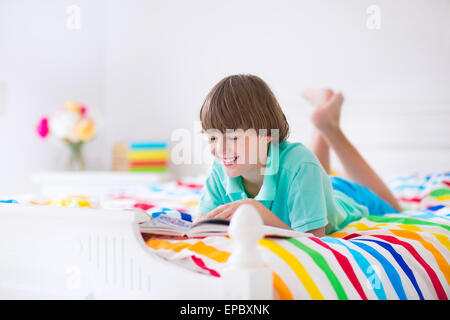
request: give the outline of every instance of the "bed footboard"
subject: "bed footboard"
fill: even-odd
[[[229,265],[224,271],[223,275],[225,288],[224,292],[226,298],[237,299],[259,299],[264,300],[269,299],[273,299],[273,281],[271,271],[265,267],[261,255],[258,251],[258,242],[264,235],[262,219],[254,207],[244,204],[237,209],[230,222],[229,233],[233,243],[233,250],[229,261]]]
[[[146,245],[140,233],[138,224],[143,218],[142,213],[135,211],[120,211],[59,207],[12,205],[0,205],[0,299],[26,299],[44,299],[199,299],[268,299],[272,297],[272,286],[268,290],[262,283],[271,284],[271,274],[260,266],[242,264],[242,253],[251,249],[250,241],[243,241],[232,254],[234,260],[226,274],[221,279],[190,271],[167,261],[156,255]],[[237,224],[249,222],[236,220]],[[253,245],[255,250],[256,244],[253,238]]]

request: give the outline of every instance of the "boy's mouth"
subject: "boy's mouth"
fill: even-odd
[[[222,161],[223,165],[229,167],[235,165],[237,162],[238,156],[233,156],[235,157],[222,158]]]

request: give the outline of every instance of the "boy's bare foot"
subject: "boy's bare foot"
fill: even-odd
[[[313,104],[314,106],[319,107],[323,106],[326,102],[326,101],[332,97],[334,93],[331,89],[307,89],[302,92],[301,96]]]
[[[341,92],[334,93],[328,89],[308,90],[301,95],[303,96],[314,104],[315,104],[317,108],[311,115],[311,120],[315,127],[323,133],[325,133],[331,130],[338,129],[340,125],[340,119],[341,109],[343,101],[343,96]]]

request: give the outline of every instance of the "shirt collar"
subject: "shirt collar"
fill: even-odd
[[[279,166],[279,145],[271,142],[269,144],[269,150],[267,162],[266,167],[264,174],[263,183],[260,190],[254,199],[256,200],[271,201],[275,200],[276,190],[276,177],[278,172]],[[225,174],[226,180],[226,194],[228,195],[238,193],[242,193],[245,197],[245,190],[243,185],[241,176],[235,177],[230,177]]]

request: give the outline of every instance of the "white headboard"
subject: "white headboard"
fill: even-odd
[[[450,105],[415,105],[411,106],[393,105],[344,105],[342,110],[341,123],[342,128],[345,133],[371,165],[384,179],[399,174],[422,173],[450,170]],[[291,127],[295,125],[306,126],[308,133],[299,140],[309,146],[309,139],[313,128],[309,121],[309,116],[314,107],[308,108],[304,107],[300,113],[296,112],[296,118],[300,116],[301,120],[290,121]],[[332,153],[332,167],[338,170],[342,168],[336,156]],[[289,140],[295,141],[296,136]]]

